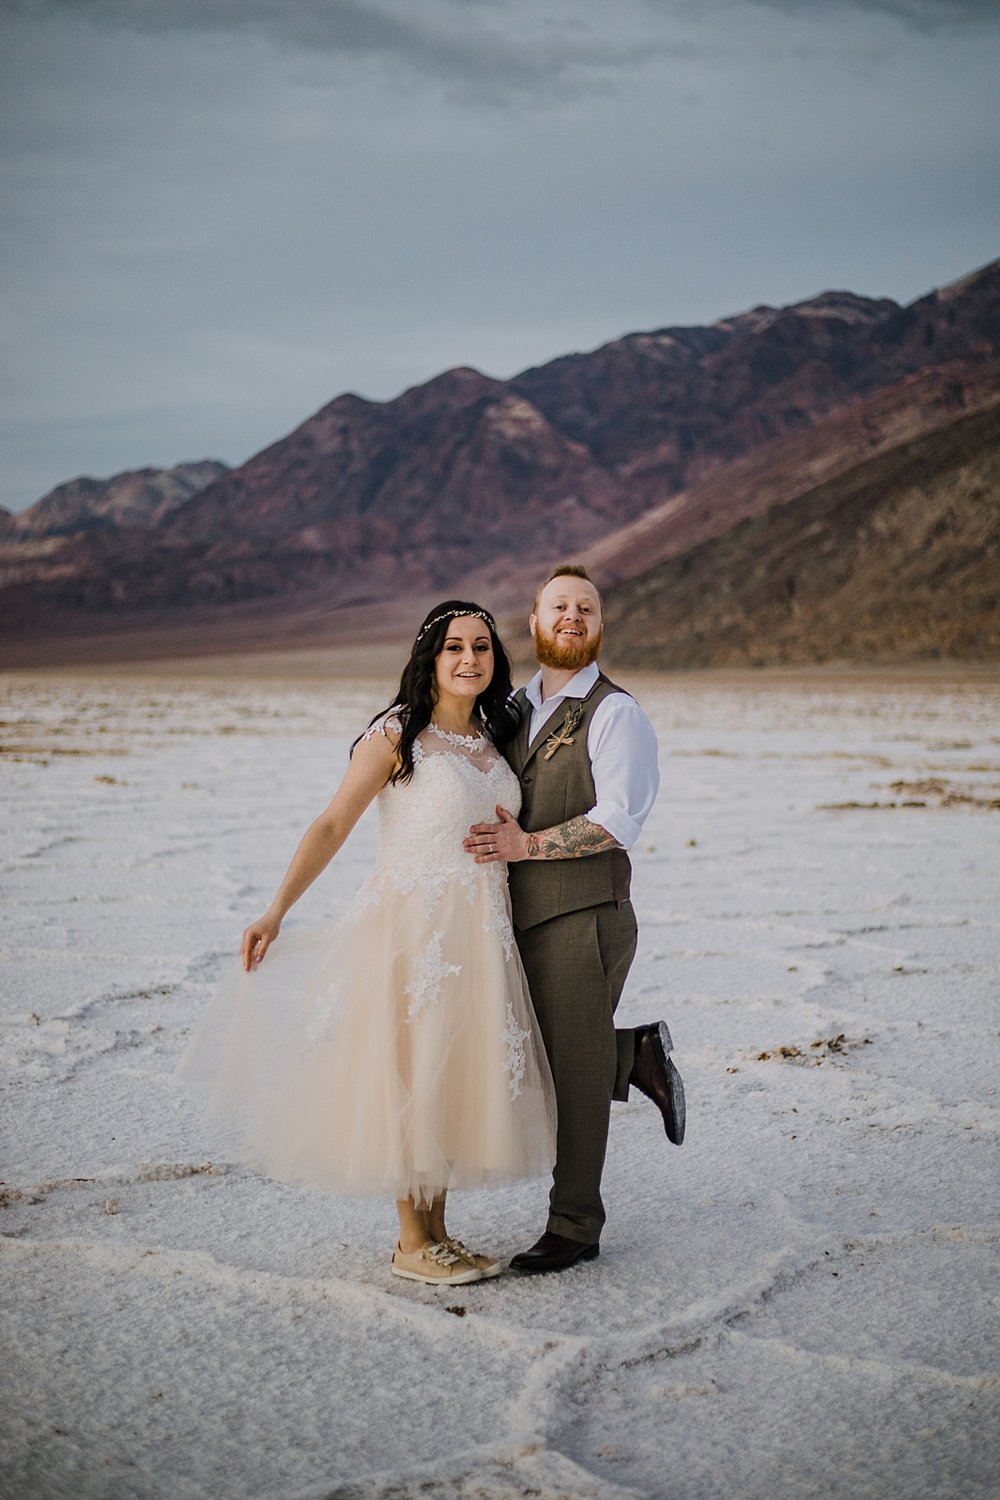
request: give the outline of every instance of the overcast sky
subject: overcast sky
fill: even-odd
[[[834,286],[907,301],[1000,255],[1000,4],[993,0],[373,0],[0,0],[4,451],[0,503],[17,510],[71,476],[208,457],[239,463],[346,389],[382,400],[457,363],[499,375],[639,329],[709,321],[760,302],[789,303]]]

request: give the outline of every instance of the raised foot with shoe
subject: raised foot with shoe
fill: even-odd
[[[634,1028],[635,1049],[633,1066],[629,1082],[653,1102],[661,1112],[667,1139],[679,1146],[684,1140],[686,1117],[686,1106],[684,1088],[680,1074],[669,1055],[673,1045],[667,1023],[660,1021]]]

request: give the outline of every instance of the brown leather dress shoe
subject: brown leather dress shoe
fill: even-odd
[[[673,1143],[679,1145],[683,1142],[685,1132],[686,1108],[683,1082],[669,1055],[673,1044],[665,1021],[635,1027],[635,1056],[629,1082],[655,1103],[661,1112],[667,1137]]]
[[[590,1260],[599,1256],[599,1245],[582,1243],[547,1230],[530,1249],[514,1256],[510,1263],[512,1268],[522,1272],[533,1273],[563,1270],[582,1260]]]

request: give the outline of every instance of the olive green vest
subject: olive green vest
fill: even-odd
[[[590,692],[583,699],[567,698],[545,722],[535,739],[528,744],[532,706],[521,688],[515,696],[523,718],[518,733],[504,751],[522,786],[522,806],[519,823],[526,832],[536,832],[590,812],[597,800],[587,743],[593,711],[606,696],[623,691],[601,673]],[[631,866],[625,850],[616,849],[575,859],[514,862],[508,868],[514,926],[522,930],[539,925],[555,916],[606,903],[623,901],[629,897]],[[572,744],[563,744],[546,760],[545,754],[550,738],[560,731],[568,711],[578,704],[583,715],[572,733]]]

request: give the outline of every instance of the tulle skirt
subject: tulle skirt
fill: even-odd
[[[555,1153],[555,1104],[552,1080],[509,924],[497,924],[496,892],[449,887],[428,917],[421,891],[382,891],[371,882],[343,922],[278,938],[254,973],[237,968],[225,978],[182,1056],[175,1079],[204,1096],[225,1140],[241,1158],[276,1179],[353,1195],[382,1195],[427,1204],[449,1188],[495,1186],[550,1173]]]

